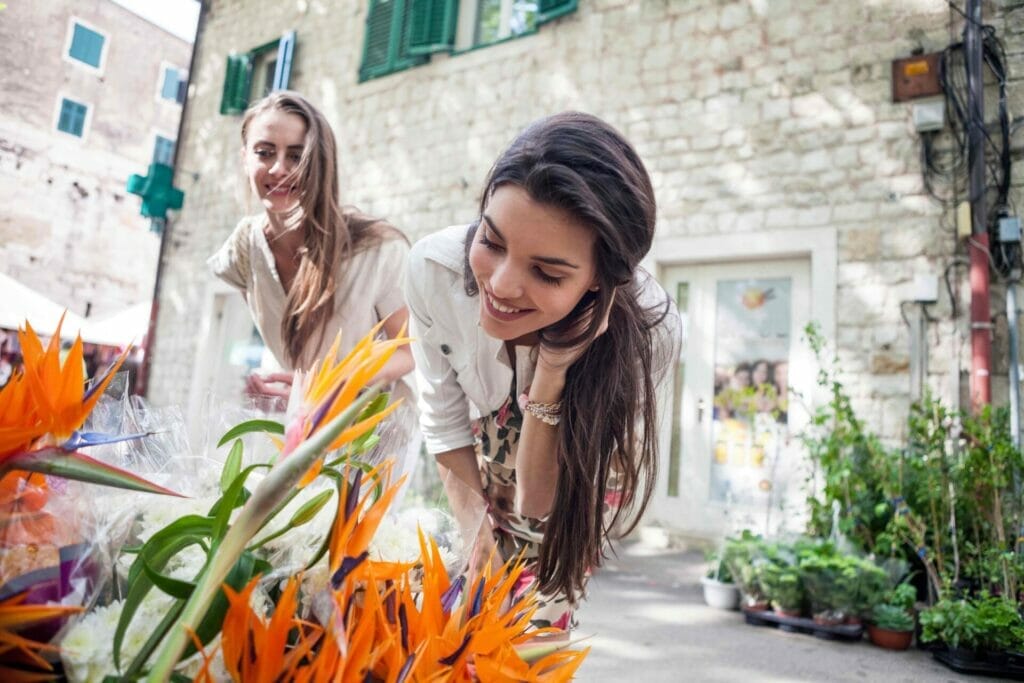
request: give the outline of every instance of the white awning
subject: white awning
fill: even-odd
[[[148,329],[150,316],[151,302],[145,301],[131,306],[111,316],[99,320],[87,319],[82,323],[81,334],[84,342],[122,347],[132,344],[137,346],[141,344]]]
[[[26,319],[39,335],[52,336],[63,314],[64,321],[60,335],[65,338],[73,338],[82,327],[83,321],[79,316],[69,311],[63,306],[51,300],[27,286],[0,272],[0,328],[16,330],[24,326]]]

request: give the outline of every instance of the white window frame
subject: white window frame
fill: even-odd
[[[170,99],[163,97],[163,88],[166,70],[171,69],[177,70],[180,83],[182,80],[187,81],[187,70],[165,60],[161,60],[156,83],[155,98],[158,102],[166,103],[180,108],[183,105],[175,99]]]
[[[85,142],[91,128],[91,121],[93,113],[93,105],[84,99],[64,92],[58,92],[56,99],[52,124],[52,130],[67,139]],[[78,136],[60,129],[59,124],[63,101],[66,99],[86,107],[86,112],[83,124],[82,135]]]
[[[157,129],[152,129],[150,136],[150,143],[149,147],[150,151],[150,159],[148,163],[154,163],[155,161],[152,153],[155,151],[157,138],[158,136],[163,138],[169,140],[177,147],[177,140],[175,135],[167,133],[165,130]]]
[[[68,22],[68,26],[62,56],[63,60],[96,75],[100,76],[104,75],[107,56],[109,51],[110,37],[108,33],[100,29],[91,23],[75,16],[70,16]],[[74,33],[74,28],[77,24],[101,35],[104,40],[100,55],[100,62],[98,68],[70,56],[70,50],[72,45]]]

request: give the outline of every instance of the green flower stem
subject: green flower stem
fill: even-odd
[[[149,682],[164,682],[168,680],[190,640],[190,633],[195,631],[228,574],[249,542],[279,508],[280,501],[289,495],[304,474],[337,436],[355,421],[362,411],[380,392],[381,386],[377,385],[367,390],[343,412],[315,433],[286,458],[278,463],[258,485],[223,539],[212,560],[200,576],[196,587],[177,622],[168,634],[147,677]]]

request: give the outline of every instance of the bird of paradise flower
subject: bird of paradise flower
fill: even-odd
[[[0,539],[6,542],[42,542],[54,536],[53,519],[43,511],[49,496],[46,475],[148,492],[178,495],[129,472],[103,463],[78,452],[78,448],[140,437],[113,436],[79,431],[127,355],[127,349],[89,389],[85,388],[82,340],[77,337],[63,363],[60,358],[60,325],[45,349],[28,321],[18,334],[24,360],[23,366],[0,391]],[[79,611],[78,607],[26,604],[27,592],[21,592],[0,602],[0,673],[5,681],[51,680],[52,665],[39,653],[58,651],[55,646],[20,635],[27,627]]]
[[[522,681],[553,682],[570,680],[588,652],[535,644],[537,637],[558,629],[529,630],[530,620],[537,607],[535,591],[513,598],[524,564],[511,560],[499,572],[478,577],[468,593],[464,576],[450,581],[436,543],[420,534],[421,558],[416,564],[378,562],[369,558],[368,545],[399,484],[374,497],[386,475],[379,467],[363,478],[361,471],[345,479],[330,540],[331,614],[322,624],[306,621],[297,616],[299,577],[289,579],[271,616],[265,617],[252,604],[258,577],[237,593],[225,585],[230,605],[224,620],[221,643],[226,668],[234,681],[322,681],[353,680],[401,683],[408,681]],[[211,681],[212,654],[204,653],[205,665],[195,681]]]
[[[30,323],[18,332],[24,361],[23,366],[0,391],[0,478],[13,471],[38,473],[128,489],[172,495],[177,494],[127,471],[96,460],[80,452],[80,448],[138,438],[144,435],[121,436],[79,431],[126,357],[128,349],[86,390],[85,383],[82,339],[77,337],[63,363],[60,358],[60,324],[45,350]]]

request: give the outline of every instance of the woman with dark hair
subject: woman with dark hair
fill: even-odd
[[[436,457],[453,508],[466,535],[474,529],[473,501],[482,495],[487,515],[477,539],[476,556],[485,559],[496,545],[498,562],[523,552],[540,587],[545,605],[534,621],[567,627],[591,569],[603,561],[606,540],[615,532],[632,530],[649,500],[656,476],[658,430],[656,390],[676,357],[681,334],[680,319],[666,292],[638,265],[651,246],[655,230],[655,200],[648,174],[632,146],[612,127],[589,114],[565,113],[537,121],[520,134],[493,166],[483,192],[479,217],[469,228],[456,226],[427,237],[412,248],[406,288],[423,431],[427,450]]]

